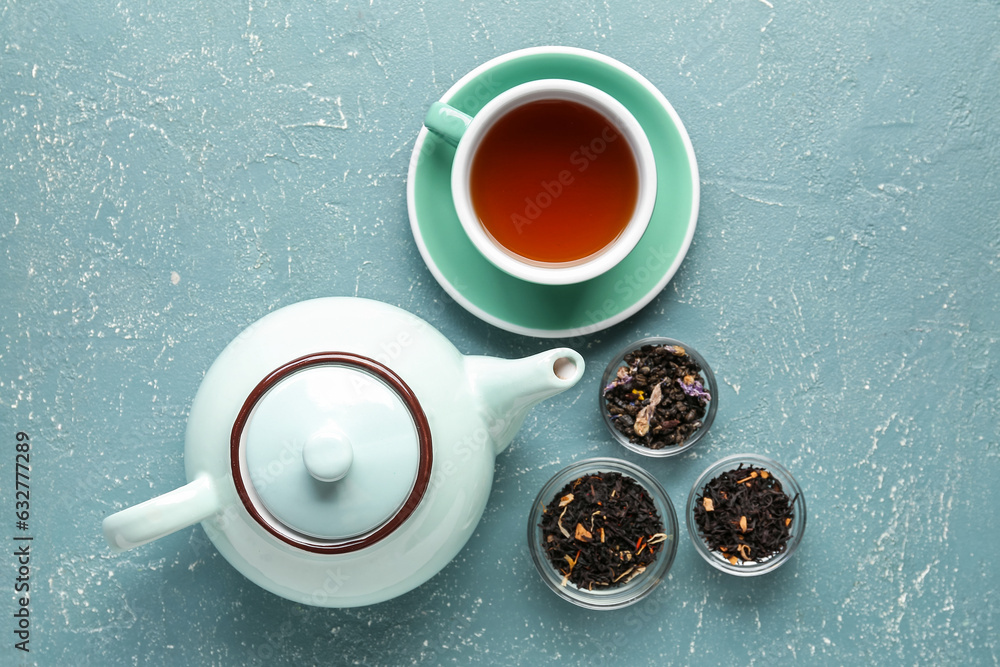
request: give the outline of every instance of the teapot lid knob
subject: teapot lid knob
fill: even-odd
[[[335,482],[347,475],[354,458],[353,448],[349,439],[333,423],[329,423],[309,437],[303,446],[303,462],[308,473],[315,479],[321,482]]]

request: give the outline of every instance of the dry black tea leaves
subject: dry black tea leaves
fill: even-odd
[[[646,345],[625,355],[614,379],[603,390],[605,406],[616,429],[632,442],[653,449],[682,445],[701,426],[711,396],[702,383],[702,368],[681,346],[661,345]]]
[[[652,499],[644,487],[631,478],[616,472],[598,472],[574,480],[561,489],[545,508],[539,526],[542,531],[543,546],[550,562],[563,575],[562,584],[572,583],[581,589],[592,590],[596,588],[621,586],[642,572],[654,561],[661,544],[669,537],[663,533],[663,524]]]
[[[759,562],[784,551],[790,537],[790,525],[794,519],[793,506],[796,498],[789,498],[776,478],[765,469],[750,465],[746,467],[741,464],[736,469],[724,472],[707,483],[695,500],[693,511],[698,530],[710,550],[718,552],[734,566],[742,562]]]

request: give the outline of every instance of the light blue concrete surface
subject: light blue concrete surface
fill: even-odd
[[[996,2],[791,3],[780,0],[654,3],[316,2],[4,2],[0,6],[0,513],[0,591],[0,664],[728,664],[997,664],[998,516],[998,255],[1000,251],[1000,10]],[[570,342],[590,364],[581,386],[535,409],[510,449],[499,457],[490,504],[470,543],[442,573],[409,595],[374,607],[339,611],[301,607],[260,590],[228,566],[197,526],[124,555],[111,555],[99,532],[104,515],[182,485],[185,417],[202,375],[227,342],[249,323],[284,304],[324,295],[359,295],[393,303],[429,320],[466,353],[522,357],[552,343],[509,334],[476,320],[446,296],[423,265],[410,233],[404,192],[410,152],[425,108],[472,67],[515,48],[563,43],[600,51],[637,69],[663,91],[687,125],[701,168],[702,208],[692,250],[669,287],[639,314],[607,331]],[[743,450],[768,454],[791,468],[808,494],[810,526],[790,564],[757,581],[727,579],[700,560],[684,534],[670,578],[650,599],[626,611],[580,611],[553,596],[535,573],[523,539],[528,508],[539,488],[558,468],[587,456],[615,454],[646,466],[681,506],[696,475],[713,460]],[[595,408],[600,371],[616,347],[646,334],[670,335],[698,347],[721,379],[720,410],[709,438],[680,460],[643,460],[613,445]],[[20,430],[31,436],[31,653],[14,650],[14,436]]]

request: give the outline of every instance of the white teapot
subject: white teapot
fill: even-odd
[[[577,352],[563,347],[515,361],[463,354],[426,322],[396,307],[359,298],[323,298],[293,304],[259,319],[227,346],[208,371],[191,406],[185,445],[186,485],[104,519],[104,534],[115,551],[135,547],[201,521],[206,533],[226,559],[253,582],[288,599],[317,606],[349,607],[383,602],[417,587],[442,569],[467,542],[482,515],[491,488],[495,455],[507,447],[533,404],[574,386],[584,373],[584,361]]]

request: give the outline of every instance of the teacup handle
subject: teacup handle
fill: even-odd
[[[104,535],[113,550],[118,552],[133,548],[165,536],[209,517],[221,510],[221,503],[211,478],[207,475],[203,475],[184,486],[105,518],[102,524]]]
[[[435,102],[430,107],[424,119],[424,125],[430,130],[442,138],[452,146],[457,146],[462,136],[472,121],[472,117],[457,109],[441,102]]]

